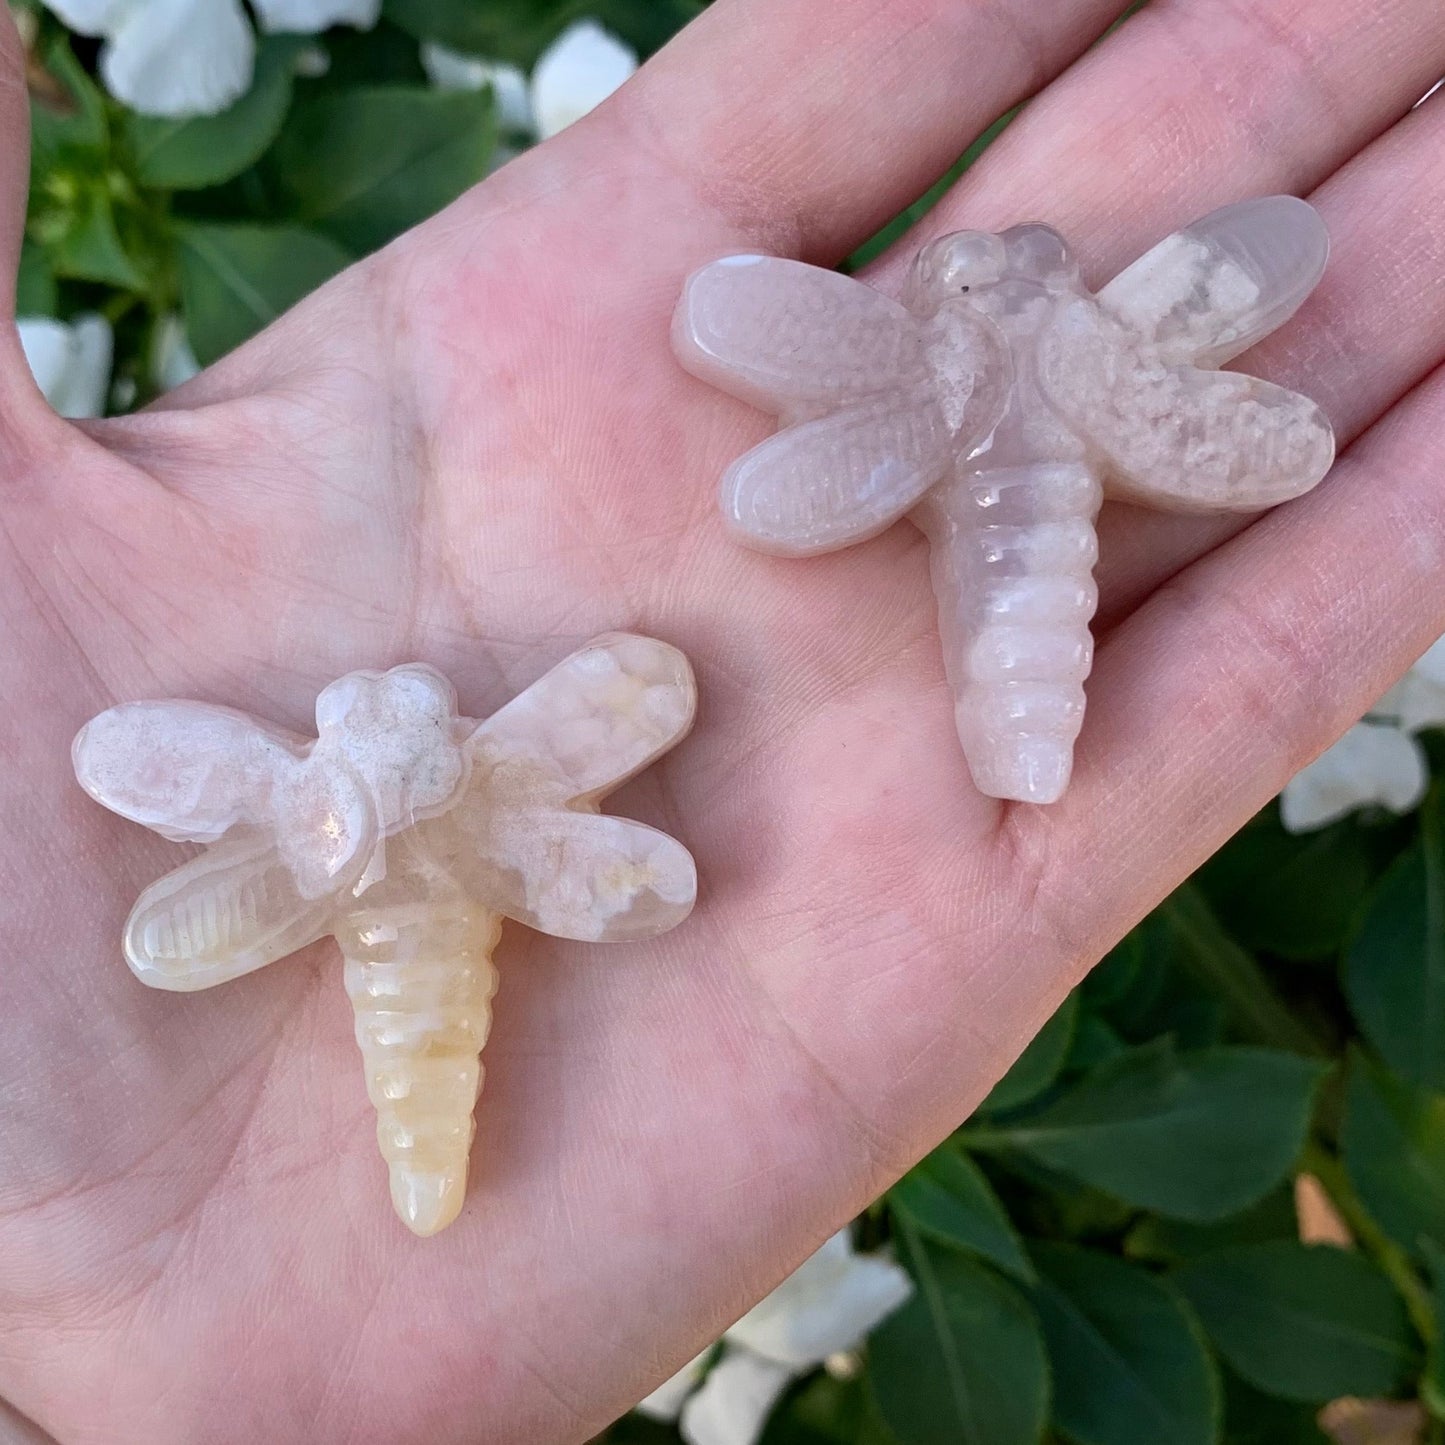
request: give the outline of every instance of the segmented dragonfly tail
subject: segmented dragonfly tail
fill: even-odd
[[[1038,803],[1055,802],[1067,788],[1084,711],[1084,683],[1092,663],[1091,619],[1098,601],[1092,571],[1098,554],[1094,523],[1102,497],[1098,477],[1082,463],[1037,462],[1016,467],[965,474],[934,488],[912,515],[930,538],[933,585],[938,599],[945,663],[955,695],[958,732],[976,784],[988,796]]]
[[[357,1042],[362,1050],[369,1096],[377,1112],[378,1143],[389,1168],[392,1200],[399,1217],[419,1236],[432,1235],[456,1219],[465,1195],[469,1152],[475,1128],[473,1112],[483,1079],[479,1055],[488,1035],[497,976],[491,957],[501,932],[501,917],[457,897],[441,897],[410,905],[393,903],[352,913],[336,931],[345,959],[345,986],[353,1004]]]

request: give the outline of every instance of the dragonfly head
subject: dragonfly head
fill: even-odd
[[[910,309],[921,315],[931,315],[948,302],[990,289],[1004,279],[1007,267],[1007,254],[1002,238],[986,232],[964,231],[941,237],[922,249],[916,259],[906,287],[905,300]]]
[[[1081,277],[1066,242],[1054,229],[1037,223],[1014,227],[1000,235],[976,231],[959,232],[939,238],[920,251],[907,284],[904,301],[918,315],[932,315],[951,303],[978,306],[982,297],[1001,288],[1011,292],[1077,290]]]
[[[318,741],[311,757],[314,764],[334,759],[360,778],[376,804],[378,826],[385,835],[444,810],[466,783],[466,763],[456,722],[456,696],[449,682],[430,667],[413,663],[382,673],[361,671],[347,675],[323,690],[316,702]]]

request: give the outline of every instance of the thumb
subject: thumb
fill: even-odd
[[[29,169],[30,131],[26,52],[9,6],[0,4],[0,445],[13,436],[13,418],[22,413],[34,413],[37,395],[14,323],[17,278],[25,223]]]
[[[0,6],[0,306],[7,320],[13,318],[17,277],[25,218],[29,172],[29,144],[30,134],[26,52],[9,6]]]

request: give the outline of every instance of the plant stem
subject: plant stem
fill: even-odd
[[[1332,1057],[1332,1049],[1302,1021],[1279,995],[1256,960],[1229,935],[1196,885],[1186,882],[1159,906],[1159,913],[1185,945],[1181,962],[1222,999],[1238,1032],[1251,1041],[1314,1057]]]

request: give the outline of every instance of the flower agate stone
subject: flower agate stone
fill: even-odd
[[[798,558],[869,539],[907,513],[926,535],[958,730],[976,785],[988,796],[1039,803],[1055,802],[1067,788],[1092,658],[1096,513],[1105,494],[1156,508],[1198,512],[1259,510],[1306,492],[1327,474],[1335,453],[1330,423],[1311,401],[1250,376],[1216,370],[1288,321],[1323,275],[1330,245],[1322,221],[1309,204],[1275,196],[1225,208],[1161,243],[1095,295],[1089,292],[1062,236],[1044,225],[1022,225],[1000,235],[966,232],[937,239],[918,254],[900,303],[842,275],[783,259],[735,255],[710,264],[689,278],[674,323],[674,346],[683,365],[698,377],[780,418],[784,430],[734,463],[723,478],[721,502],[728,527],[749,547]]]
[[[601,637],[571,656],[483,723],[460,716],[450,682],[423,664],[350,674],[324,689],[316,703],[317,739],[308,740],[228,709],[187,701],[123,703],[91,720],[74,740],[78,781],[102,805],[169,838],[206,844],[204,851],[142,892],[125,928],[124,954],[139,979],[156,988],[184,991],[206,988],[255,970],[331,934],[338,942],[395,1210],[415,1233],[428,1236],[453,1221],[462,1203],[496,975],[491,958],[505,917],[558,937],[593,942],[654,937],[684,920],[697,891],[693,860],[680,843],[648,826],[598,812],[599,800],[680,741],[693,722],[696,687],[684,656],[658,641],[620,634]]]

